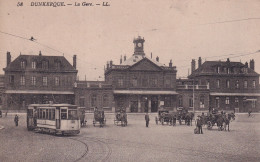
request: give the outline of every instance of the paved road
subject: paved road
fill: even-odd
[[[20,115],[20,126],[14,127],[13,116],[9,116],[6,118],[0,118],[0,124],[6,127],[0,131],[0,161],[137,161],[229,161],[260,161],[260,114],[254,114],[254,118],[248,118],[246,114],[237,114],[236,120],[231,123],[230,128],[231,132],[219,131],[214,127],[211,131],[204,128],[204,135],[193,134],[194,125],[191,127],[177,124],[175,127],[169,126],[156,125],[154,119],[154,114],[150,116],[151,120],[149,129],[145,127],[144,115],[128,115],[128,121],[129,123],[127,127],[115,126],[113,122],[114,115],[106,115],[107,119],[107,125],[103,128],[93,127],[92,123],[93,115],[87,115],[88,122],[86,128],[82,128],[80,134],[76,136],[64,137],[58,137],[50,135],[28,132],[25,126],[25,115]]]

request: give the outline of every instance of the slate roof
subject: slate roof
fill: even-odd
[[[68,61],[64,56],[55,56],[37,55],[19,55],[16,59],[11,62],[4,70],[8,71],[12,70],[16,70],[20,69],[20,62],[23,60],[27,61],[26,62],[26,69],[31,69],[31,65],[33,61],[36,61],[36,69],[41,69],[41,62],[45,60],[46,61],[48,61],[49,65],[47,70],[54,70],[55,68],[55,62],[60,60],[61,66],[59,71],[73,71],[77,72],[77,71]]]
[[[194,71],[192,73],[190,76],[198,75],[209,74],[217,74],[219,73],[215,73],[217,72],[215,71],[217,67],[235,68],[242,68],[246,66],[243,63],[239,62],[222,61],[206,61],[200,66],[202,67],[198,68]],[[255,71],[250,68],[246,68],[248,69],[248,73],[247,74],[259,75],[259,74],[255,72]],[[220,74],[224,74],[222,73],[224,72],[220,73]]]

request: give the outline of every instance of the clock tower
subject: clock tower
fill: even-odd
[[[140,55],[144,56],[145,55],[144,50],[143,46],[144,48],[144,43],[145,41],[143,37],[142,39],[139,35],[137,39],[136,37],[133,41],[134,45],[134,54],[132,55]]]

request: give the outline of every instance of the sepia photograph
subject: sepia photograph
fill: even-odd
[[[256,162],[260,161],[260,85],[259,81],[260,71],[260,0],[254,0],[97,0],[0,0],[0,162],[7,162],[142,162],[188,162],[192,161],[205,162]]]

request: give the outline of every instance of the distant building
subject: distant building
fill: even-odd
[[[4,75],[0,75],[0,111],[3,107],[4,93],[4,88],[5,90],[4,85]]]
[[[76,66],[76,55],[74,55],[73,60],[73,66],[68,62],[64,56],[46,56],[41,54],[41,52],[37,55],[24,55],[22,54],[13,61],[11,61],[11,56],[10,52],[7,52],[7,66],[3,69],[5,73],[5,95],[3,103],[3,108],[14,109],[24,109],[28,104],[37,103],[46,103],[50,101],[54,103],[74,103],[74,96],[73,85],[76,80],[77,73]]]
[[[192,73],[187,77],[191,80],[194,81],[195,85],[209,86],[209,109],[216,108],[222,110],[235,110],[241,112],[246,112],[250,109],[253,111],[259,111],[260,99],[259,74],[254,71],[254,60],[250,60],[250,66],[248,66],[248,63],[243,64],[240,62],[232,62],[228,59],[225,61],[207,61],[202,64],[201,62],[201,58],[199,58],[198,67],[195,71],[195,63],[192,59]]]

